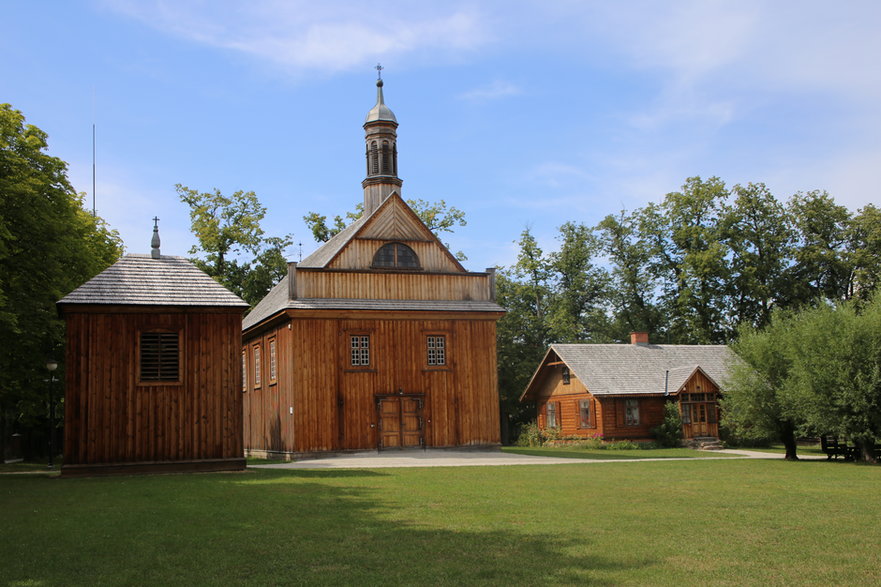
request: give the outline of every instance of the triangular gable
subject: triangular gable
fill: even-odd
[[[681,367],[670,369],[667,374],[667,389],[670,395],[678,394],[697,373],[701,373],[705,377],[718,388],[720,388],[719,383],[702,368],[698,365]]]
[[[355,239],[394,241],[398,240],[407,241],[419,241],[435,243],[458,271],[467,272],[464,268],[435,234],[431,232],[418,216],[403,200],[396,190],[390,194],[376,210],[366,218],[362,217],[357,228],[348,233],[345,243],[339,243],[332,257],[327,259],[322,267],[329,267],[345,250]]]
[[[523,393],[521,395],[518,401],[522,402],[526,400],[528,396],[531,397],[537,387],[541,377],[545,368],[551,360],[551,359],[560,360],[555,352],[554,353],[553,347],[549,347],[539,365],[533,374]]]

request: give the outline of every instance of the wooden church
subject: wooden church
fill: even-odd
[[[240,349],[242,316],[247,304],[182,257],[160,255],[158,229],[154,226],[152,255],[128,255],[60,300],[57,306],[67,325],[65,414],[63,476],[144,472],[244,470]]]
[[[245,453],[257,456],[287,456],[328,451],[425,447],[497,446],[500,436],[496,362],[496,323],[505,311],[495,302],[494,271],[468,272],[401,198],[402,181],[398,178],[395,116],[384,102],[381,78],[377,83],[377,101],[365,120],[367,173],[362,185],[364,193],[363,215],[299,263],[290,263],[288,273],[244,319],[242,355]]]

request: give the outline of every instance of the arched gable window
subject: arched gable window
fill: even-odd
[[[386,244],[379,248],[373,259],[372,267],[377,268],[408,269],[420,269],[418,256],[410,247],[402,243],[394,242]]]

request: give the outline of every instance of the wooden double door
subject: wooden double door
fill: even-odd
[[[718,437],[718,406],[716,394],[707,393],[705,394],[685,394],[680,404],[680,411],[683,424],[683,438],[706,437]]]
[[[423,416],[424,396],[420,395],[398,395],[376,396],[379,427],[378,442],[378,449],[421,447],[424,446],[424,421]]]

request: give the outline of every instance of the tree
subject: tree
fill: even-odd
[[[798,307],[821,299],[835,302],[847,299],[852,273],[846,256],[847,230],[851,213],[843,206],[837,205],[825,190],[794,194],[788,204],[788,210],[796,231],[796,239],[793,250],[793,264],[785,278],[794,287],[787,304],[791,307]]]
[[[46,133],[35,126],[26,123],[22,113],[3,103],[0,107],[0,346],[4,349],[0,356],[0,444],[4,443],[12,428],[24,431],[37,425],[45,415],[46,379],[45,363],[47,358],[63,360],[64,329],[55,307],[55,302],[114,262],[122,252],[122,243],[117,233],[82,208],[82,196],[76,193],[68,180],[66,162],[45,152],[48,146]]]
[[[582,224],[568,222],[559,227],[560,249],[549,256],[548,268],[552,276],[552,293],[549,306],[548,326],[554,342],[583,342],[596,339],[597,333],[607,331],[605,310],[609,279],[607,272],[593,263],[600,249],[598,239],[591,229]]]
[[[181,200],[190,207],[191,229],[199,242],[190,249],[190,254],[196,255],[201,253],[205,258],[194,258],[194,263],[220,283],[241,297],[252,306],[261,300],[273,285],[285,275],[287,268],[284,249],[292,244],[292,236],[266,237],[260,225],[267,210],[261,205],[254,192],[237,191],[230,196],[225,196],[217,188],[210,192],[200,192],[177,183],[176,188]]]
[[[790,374],[792,362],[788,349],[792,338],[790,314],[778,310],[764,329],[760,330],[749,324],[742,325],[737,339],[732,348],[740,359],[729,366],[729,379],[721,384],[725,392],[721,401],[723,423],[738,437],[751,440],[769,439],[781,441],[786,448],[786,460],[798,460],[796,443],[797,417],[784,393]]]
[[[863,300],[868,300],[881,284],[881,210],[874,205],[870,204],[863,208],[852,218],[847,230],[847,240],[848,262],[852,272],[848,297]]]
[[[787,400],[800,417],[805,430],[820,434],[829,434],[847,437],[855,442],[864,461],[875,462],[874,449],[877,439],[881,438],[881,295],[876,295],[862,310],[853,302],[836,305],[822,304],[804,311],[794,318],[794,335],[790,342],[788,354],[792,363],[790,376],[784,389]]]
[[[729,194],[722,181],[714,177],[705,181],[698,177],[687,178],[681,192],[668,193],[661,205],[650,204],[640,211],[640,232],[645,235],[651,255],[650,267],[654,277],[663,282],[662,297],[664,310],[669,316],[670,337],[679,342],[702,343],[724,343],[732,329],[725,319],[727,304],[725,288],[730,272],[727,262],[728,251],[723,242],[720,225],[722,207]]]
[[[775,198],[763,183],[750,183],[745,186],[737,185],[732,189],[734,200],[732,204],[724,206],[722,213],[720,235],[727,244],[731,256],[728,286],[728,298],[730,302],[729,321],[734,324],[747,323],[758,328],[765,326],[770,320],[772,309],[784,299],[790,286],[785,278],[794,237],[790,220],[783,205]]]
[[[609,215],[600,222],[597,227],[603,252],[607,255],[611,264],[611,286],[608,291],[614,315],[613,338],[620,340],[626,339],[628,333],[636,331],[649,332],[656,336],[663,336],[666,329],[656,292],[659,288],[659,283],[650,270],[650,250],[646,237],[639,231],[639,212],[629,214],[623,211],[616,216]]]

